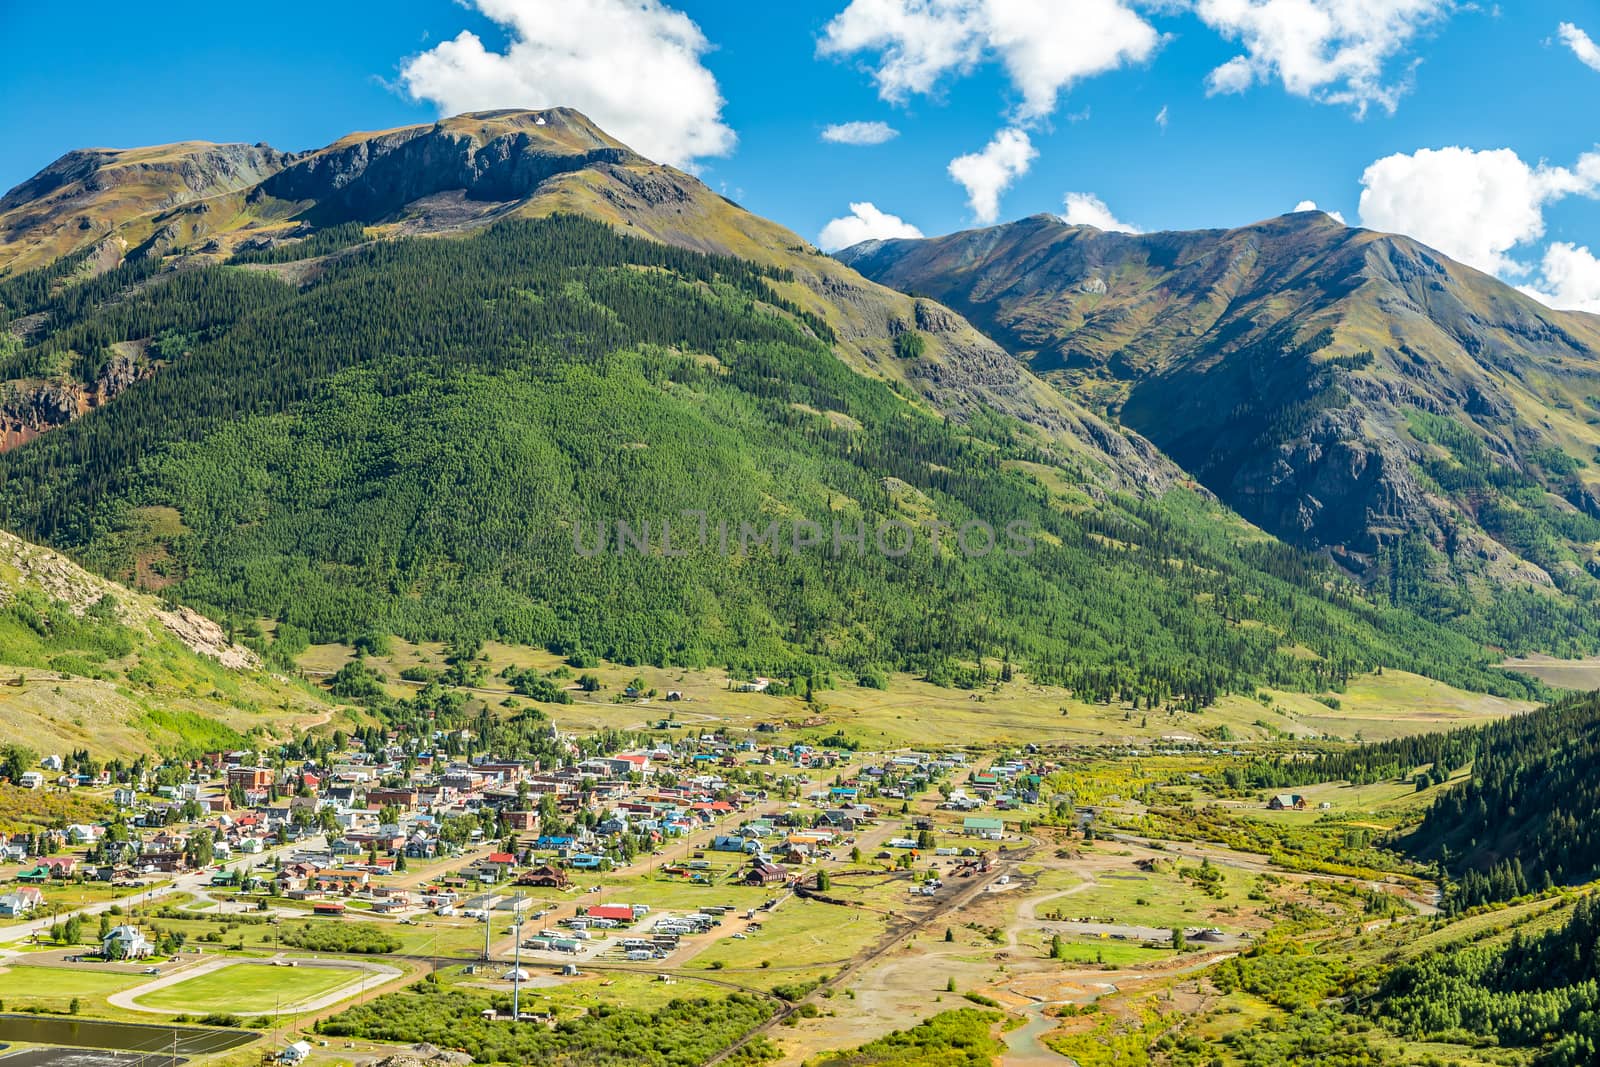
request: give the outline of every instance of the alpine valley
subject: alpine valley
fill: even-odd
[[[1230,230],[1117,234],[1044,216],[930,239],[872,240],[830,255],[676,169],[647,160],[575,110],[475,112],[299,151],[203,142],[70,152],[0,199],[0,844],[15,863],[0,894],[0,1003],[0,1041],[172,1053],[198,1062],[682,1064],[1592,1064],[1600,1037],[1598,756],[1600,631],[1600,316],[1556,311],[1419,243],[1305,211]],[[120,1033],[137,1021],[161,1023],[158,1047]]]

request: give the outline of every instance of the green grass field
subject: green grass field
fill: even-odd
[[[1147,948],[1142,944],[1120,941],[1113,939],[1071,938],[1064,940],[1063,961],[1082,964],[1102,964],[1121,967],[1146,965],[1170,959],[1177,954],[1172,950]]]
[[[141,1006],[191,1013],[228,1012],[245,1015],[288,1009],[345,986],[353,986],[364,973],[354,968],[308,967],[278,967],[240,963],[208,972],[137,998]]]
[[[868,748],[1055,739],[1086,741],[1174,735],[1204,736],[1225,729],[1236,739],[1263,739],[1277,734],[1359,736],[1371,740],[1483,721],[1527,710],[1530,704],[1470,693],[1402,671],[1353,678],[1334,710],[1308,694],[1273,692],[1268,706],[1247,695],[1228,696],[1198,714],[1134,711],[1119,704],[1086,704],[1062,688],[1032,684],[1025,677],[983,692],[941,688],[904,673],[891,676],[887,691],[846,684],[817,694],[825,727],[784,732],[809,737],[839,730]],[[605,686],[597,695],[576,695],[575,703],[540,707],[565,729],[642,728],[672,714],[688,731],[717,722],[748,728],[761,721],[800,720],[813,712],[799,699],[729,691],[727,675],[721,671],[625,666],[604,663],[590,670]],[[488,668],[480,697],[495,705],[507,697],[520,702],[498,673],[504,667],[550,671],[564,661],[543,650],[489,642],[484,647]],[[391,640],[391,654],[367,659],[368,666],[386,677],[392,696],[410,696],[417,688],[398,678],[404,667],[441,668],[444,646]],[[351,658],[352,650],[339,644],[309,647],[298,659],[305,669],[330,675]],[[683,692],[682,703],[613,701],[637,676],[650,688]]]
[[[1532,703],[1467,692],[1418,675],[1392,670],[1353,678],[1342,693],[1323,695],[1339,703],[1336,709],[1307,694],[1272,691],[1272,710],[1247,697],[1223,698],[1216,710],[1221,717],[1243,716],[1253,704],[1252,722],[1258,716],[1287,733],[1328,735],[1345,739],[1379,740],[1482,723],[1532,709]]]
[[[76,968],[21,966],[0,969],[0,999],[8,1011],[35,1006],[53,1010],[66,1010],[74,996],[86,1003],[149,981],[146,976]]]
[[[720,962],[722,970],[741,973],[736,980],[749,981],[752,972],[775,971],[774,982],[792,980],[793,969],[821,969],[847,961],[861,949],[879,940],[886,928],[886,919],[875,913],[794,899],[761,918],[762,930],[742,940],[724,936],[689,961],[686,970],[707,969]]]

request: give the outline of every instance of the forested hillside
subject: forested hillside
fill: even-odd
[[[645,160],[574,109],[481,111],[386,131],[354,133],[313,152],[279,153],[261,146],[185,144],[69,153],[5,196],[0,216],[0,291],[27,267],[49,268],[23,285],[32,291],[135,263],[153,271],[245,262],[282,265],[377,237],[459,234],[509,218],[581,215],[665,244],[739,258],[780,272],[773,287],[798,308],[829,324],[834,355],[861,373],[897,383],[925,406],[960,421],[999,413],[1016,419],[1046,449],[1067,453],[1105,487],[1146,494],[1182,482],[1183,474],[1145,439],[1112,426],[1049,386],[949,309],[870,282],[785,228],[741,208],[686,173]],[[0,379],[0,450],[58,427],[104,404],[163,365],[164,354],[140,342],[120,345],[92,363],[66,359],[13,368],[20,376]],[[42,323],[24,314],[15,321],[15,332],[27,336]],[[281,272],[289,279],[318,268],[304,265]],[[13,341],[0,331],[0,353]]]
[[[1476,727],[1333,750],[1311,759],[1256,760],[1243,773],[1251,787],[1266,789],[1334,780],[1364,784],[1418,773],[1418,789],[1442,784],[1462,769],[1471,766],[1470,780],[1441,791],[1419,824],[1395,844],[1416,859],[1437,860],[1457,880],[1446,900],[1453,911],[1511,898],[1549,885],[1577,885],[1600,876],[1600,831],[1595,830],[1600,808],[1600,694],[1567,697],[1539,710]]]
[[[1233,229],[1139,234],[1105,232],[1042,214],[1001,226],[921,240],[866,242],[839,255],[872,279],[948,303],[1076,400],[1141,433],[1243,515],[1291,543],[1327,551],[1391,598],[1505,648],[1575,654],[1600,648],[1600,467],[1600,319],[1552,309],[1407,237],[1343,226],[1322,212],[1306,211]]]
[[[1386,976],[1372,1009],[1402,1035],[1417,1040],[1458,1040],[1462,1034],[1486,1036],[1503,1047],[1539,1049],[1536,1061],[1542,1067],[1583,1067],[1595,1063],[1600,1044],[1600,903],[1591,895],[1578,900],[1565,922],[1530,936],[1518,930],[1506,945],[1461,947],[1433,953],[1394,969]]]
[[[1476,743],[1470,782],[1444,793],[1429,810],[1421,825],[1402,843],[1406,850],[1421,858],[1436,858],[1461,879],[1450,900],[1456,908],[1506,898],[1549,884],[1574,885],[1600,877],[1600,697],[1593,695],[1567,700],[1546,710],[1486,726]]]
[[[139,575],[224,618],[272,617],[284,645],[389,632],[416,638],[494,637],[628,662],[718,663],[781,675],[907,667],[938,681],[966,683],[1016,667],[1091,697],[1202,705],[1221,693],[1261,684],[1322,689],[1384,664],[1483,690],[1526,694],[1531,683],[1488,668],[1487,654],[1470,639],[1369,599],[1325,564],[1258,538],[1212,505],[1181,491],[1159,503],[1104,500],[1070,458],[1045,450],[1013,420],[974,410],[963,424],[945,420],[833,356],[828,325],[782,298],[783,270],[622,237],[596,222],[560,217],[502,223],[467,238],[389,240],[346,249],[319,262],[206,267],[163,273],[141,260],[66,290],[22,277],[5,284],[7,306],[48,323],[7,357],[6,377],[105,359],[120,346],[143,344],[161,368],[94,412],[0,456],[0,522],[66,546],[108,573]],[[679,556],[576,552],[575,526],[592,546],[596,523],[682,521],[685,510],[763,529],[773,519],[876,524],[883,520],[1024,523],[1038,530],[1036,553],[965,558],[920,538],[911,554],[752,551],[724,558],[713,541]]]

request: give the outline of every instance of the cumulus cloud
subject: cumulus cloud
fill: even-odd
[[[1080,192],[1068,192],[1064,198],[1065,211],[1061,217],[1067,224],[1077,226],[1091,226],[1106,231],[1136,234],[1142,232],[1139,228],[1118,220],[1102,199],[1092,193]]]
[[[1392,81],[1387,69],[1428,25],[1447,16],[1455,6],[1454,0],[1197,0],[1194,13],[1209,27],[1242,45],[1244,52],[1211,71],[1206,81],[1209,93],[1237,93],[1277,77],[1291,94],[1327,103],[1348,105],[1361,115],[1374,103],[1393,113],[1406,87],[1406,75]]]
[[[983,225],[995,222],[999,215],[999,198],[1018,178],[1027,173],[1037,153],[1026,131],[1013,127],[1000,130],[982,151],[958,157],[949,163],[948,172],[953,179],[965,187],[974,218]]]
[[[1571,23],[1562,22],[1559,27],[1559,34],[1562,41],[1577,57],[1583,63],[1600,73],[1600,46],[1581,28]]]
[[[1127,0],[854,0],[825,26],[817,48],[824,56],[874,55],[873,76],[884,99],[899,103],[914,95],[932,93],[944,76],[965,74],[985,60],[999,60],[1022,99],[1016,110],[1015,121],[1030,123],[1054,112],[1060,92],[1082,79],[1148,59],[1160,45],[1161,37]]]
[[[821,133],[822,140],[834,143],[859,146],[868,146],[882,144],[898,136],[898,131],[883,121],[853,121],[828,125]]]
[[[1542,276],[1538,285],[1521,287],[1522,291],[1557,309],[1585,311],[1600,314],[1600,260],[1585,247],[1563,242],[1553,242],[1546,250],[1541,267]]]
[[[1375,162],[1363,173],[1360,206],[1361,222],[1367,227],[1406,234],[1480,270],[1514,278],[1527,274],[1528,266],[1511,255],[1513,249],[1544,235],[1544,207],[1570,195],[1593,195],[1600,187],[1600,150],[1583,155],[1573,167],[1529,166],[1511,149],[1477,151],[1458,146],[1390,156]]]
[[[1293,209],[1295,213],[1311,211],[1322,211],[1314,201],[1307,199],[1299,202]],[[1322,212],[1342,225],[1346,224],[1345,220],[1341,213],[1336,211],[1324,211]]]
[[[917,227],[896,216],[882,211],[870,202],[854,202],[850,204],[851,214],[832,220],[825,225],[818,238],[818,247],[830,252],[868,240],[881,240],[901,238],[919,238],[924,235]]]
[[[711,45],[690,17],[658,0],[462,0],[505,29],[508,44],[504,52],[490,50],[470,30],[404,61],[399,80],[413,99],[433,101],[444,114],[501,108],[571,106],[584,112],[608,132],[650,158],[676,166],[691,166],[696,159],[727,155],[735,145],[736,135],[721,119],[723,99],[714,76],[700,61]]]

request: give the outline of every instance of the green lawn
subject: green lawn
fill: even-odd
[[[1177,876],[1174,863],[1165,860],[1156,870],[1148,872],[1133,870],[1101,874],[1093,888],[1043,903],[1038,911],[1039,918],[1073,920],[1087,915],[1104,922],[1133,924],[1160,928],[1214,923],[1225,928],[1232,926],[1224,909],[1252,910],[1253,903],[1247,899],[1250,888],[1257,882],[1256,874],[1218,865],[1220,896],[1213,897],[1193,880]],[[1198,862],[1184,857],[1180,862],[1184,868],[1198,868]]]
[[[9,1011],[29,1007],[41,1007],[54,1010],[66,1010],[74,996],[86,1003],[151,980],[146,976],[76,968],[63,968],[23,966],[0,969],[0,1000]]]
[[[50,882],[41,887],[45,907],[29,916],[10,918],[0,918],[0,926],[16,925],[49,916],[51,906],[59,913],[78,909],[85,906],[120,899],[128,906],[145,899],[144,890],[132,891],[100,882]],[[10,882],[0,885],[0,893],[12,892],[16,885]]]
[[[264,965],[236,964],[197,976],[139,997],[137,1001],[141,1006],[191,1013],[228,1012],[246,1015],[293,1007],[333,990],[357,982],[362,972],[353,968],[295,967],[276,967]]]
[[[686,964],[687,969],[698,970],[720,963],[728,972],[742,972],[736,980],[747,981],[753,972],[776,971],[773,981],[791,980],[783,972],[801,968],[824,968],[845,962],[863,948],[877,941],[887,928],[884,918],[879,914],[791,898],[775,911],[761,914],[762,930],[743,940],[724,935]],[[771,968],[761,967],[765,960]]]
[[[1172,958],[1176,953],[1169,949],[1149,949],[1140,944],[1109,939],[1081,938],[1070,938],[1064,940],[1063,961],[1086,964],[1104,964],[1122,967],[1147,965]]]

